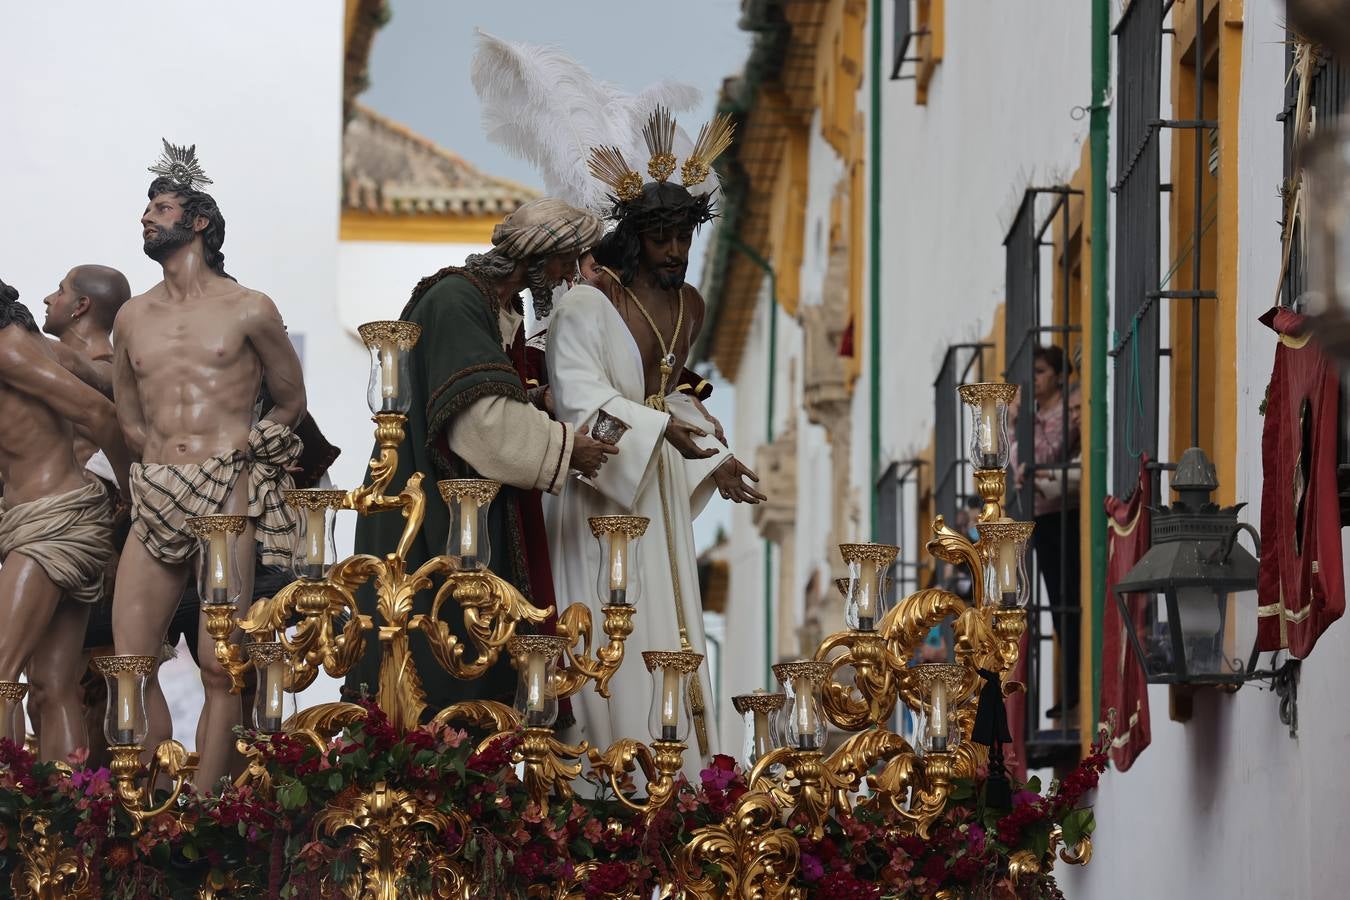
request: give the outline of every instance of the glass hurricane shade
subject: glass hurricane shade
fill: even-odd
[[[107,693],[104,721],[104,734],[109,746],[125,746],[140,745],[150,730],[145,701],[145,690],[148,679],[158,661],[152,656],[104,656],[94,658],[90,665],[105,678]]]
[[[370,354],[370,371],[367,394],[368,406],[373,414],[406,414],[412,406],[411,375],[411,351],[420,335],[420,328],[412,323],[393,321],[375,321],[359,326],[358,331]]]
[[[959,392],[962,400],[970,409],[972,420],[969,443],[969,459],[976,470],[1005,469],[1008,464],[1011,446],[1008,433],[1008,410],[1015,393],[1014,385],[999,383],[978,383],[959,386]]]

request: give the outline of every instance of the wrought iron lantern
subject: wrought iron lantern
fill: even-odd
[[[1229,659],[1223,646],[1230,594],[1256,589],[1258,564],[1256,558],[1236,542],[1240,532],[1246,530],[1260,543],[1254,528],[1236,518],[1242,505],[1221,508],[1208,499],[1217,486],[1214,466],[1201,448],[1193,447],[1184,451],[1171,484],[1179,497],[1173,505],[1155,510],[1152,523],[1152,547],[1113,589],[1124,620],[1136,624],[1126,629],[1149,683],[1237,686],[1254,676],[1249,665],[1246,669]]]

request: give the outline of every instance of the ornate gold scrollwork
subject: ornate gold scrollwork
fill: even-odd
[[[580,775],[582,767],[580,762],[573,763],[568,761],[580,759],[590,747],[584,741],[578,745],[568,745],[558,740],[550,727],[526,727],[522,733],[520,742],[513,751],[512,762],[524,764],[524,783],[531,798],[543,811],[548,812],[550,796],[567,797],[572,795],[571,782]]]
[[[603,607],[604,617],[603,630],[610,640],[606,646],[597,647],[592,658],[592,616],[589,606],[583,603],[572,603],[558,618],[555,634],[568,640],[564,652],[568,663],[557,672],[557,690],[560,697],[572,696],[584,687],[588,681],[594,681],[596,692],[607,700],[610,696],[608,685],[624,659],[625,640],[632,634],[634,607],[630,605],[611,605]]]
[[[432,842],[427,834],[443,833],[452,827],[458,827],[461,834],[468,834],[468,818],[461,813],[447,814],[421,805],[413,795],[380,782],[370,792],[356,796],[348,805],[331,805],[319,813],[315,820],[315,833],[333,837],[346,836],[360,859],[364,873],[361,896],[378,900],[398,900],[409,895],[401,882]]]
[[[768,794],[753,791],[742,796],[735,809],[723,824],[697,830],[676,860],[682,888],[694,900],[717,900],[721,898],[796,898],[802,895],[790,883],[798,865],[799,846],[793,831],[781,825],[779,808]],[[718,868],[727,879],[720,884],[706,874],[709,866]]]
[[[146,820],[165,812],[175,807],[183,789],[197,768],[198,755],[187,751],[179,741],[168,739],[156,747],[146,780],[146,785],[154,785],[162,776],[173,783],[168,796],[159,806],[146,807],[147,788],[139,783],[142,772],[140,757],[143,748],[139,744],[115,745],[110,748],[111,758],[110,769],[116,788],[120,805],[132,820],[131,835],[139,834]]]
[[[650,747],[635,739],[622,737],[603,752],[593,748],[588,755],[592,771],[607,781],[619,800],[630,808],[640,812],[651,813],[663,807],[673,795],[687,745],[679,741],[657,741]],[[622,792],[620,784],[620,773],[630,773],[640,766],[647,781],[648,796],[645,802],[634,801]]]
[[[26,814],[21,818],[18,850],[24,866],[13,873],[10,885],[13,895],[24,900],[91,900],[102,895],[99,886],[91,881],[88,864],[80,849],[66,846],[66,840],[59,834],[50,833],[51,823],[46,817],[34,814]]]

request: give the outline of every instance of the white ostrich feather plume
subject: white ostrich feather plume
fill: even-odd
[[[636,169],[643,170],[648,156],[641,132],[649,115],[659,104],[674,113],[689,111],[701,101],[701,92],[689,84],[662,80],[635,95],[626,94],[615,85],[600,80],[557,47],[507,41],[477,29],[479,44],[471,63],[471,79],[482,105],[482,123],[488,138],[516,157],[530,161],[541,174],[546,194],[599,213],[609,212],[608,189],[588,172],[587,161],[591,147],[616,146]],[[684,129],[676,129],[674,152],[683,158],[693,146]]]

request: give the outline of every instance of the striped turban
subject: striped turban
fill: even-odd
[[[492,242],[497,252],[508,258],[516,260],[567,253],[582,253],[593,247],[604,233],[603,222],[599,217],[554,198],[541,198],[524,204],[505,218],[492,232]]]

